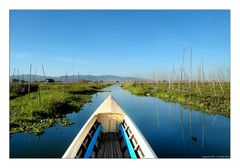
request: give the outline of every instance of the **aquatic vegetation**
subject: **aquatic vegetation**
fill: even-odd
[[[19,96],[14,99],[10,101],[10,133],[23,132],[28,132],[38,134],[42,134],[45,129],[57,124],[66,126],[72,124],[69,120],[65,118],[65,114],[73,112],[78,112],[83,105],[91,101],[91,95],[99,91],[103,88],[109,86],[109,84],[86,84],[83,86],[76,85],[71,85],[64,88],[60,85],[52,85],[47,87],[46,89],[42,88],[38,91],[23,95],[24,96]]]
[[[189,83],[181,83],[182,90],[179,90],[178,83],[172,83],[170,91],[168,83],[122,83],[124,89],[128,90],[132,93],[136,95],[145,96],[150,96],[157,97],[166,101],[172,102],[176,102],[189,107],[189,108],[202,111],[211,114],[218,114],[230,117],[230,83],[226,82],[214,87],[214,89],[211,88],[211,82],[199,83],[199,88],[202,90],[199,92],[195,85],[189,85]]]
[[[20,96],[24,95],[28,93],[28,91],[30,92],[34,92],[38,91],[39,87],[38,84],[34,84],[33,82],[30,86],[28,83],[20,83],[12,82],[10,85],[10,99],[13,99],[19,96]]]

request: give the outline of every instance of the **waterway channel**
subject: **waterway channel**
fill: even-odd
[[[154,97],[136,96],[127,91],[122,89],[119,85],[113,85],[105,89],[108,92],[100,92],[92,96],[92,102],[84,105],[79,112],[69,114],[65,116],[75,123],[65,127],[59,125],[46,129],[43,135],[37,136],[33,134],[17,133],[10,136],[10,158],[61,158],[64,153],[74,138],[90,116],[110,93],[113,96],[124,110],[135,123],[142,133],[156,154],[160,158],[187,158],[192,157],[196,158],[209,157],[230,157],[230,119],[226,117],[218,115],[209,115],[202,112],[189,109],[176,103],[170,103]]]

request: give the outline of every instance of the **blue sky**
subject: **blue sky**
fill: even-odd
[[[190,47],[192,47],[193,53],[193,68],[196,69],[197,65],[201,63],[201,59],[203,59],[206,71],[217,70],[221,69],[224,71],[229,67],[230,59],[230,11],[226,10],[129,10],[95,10],[61,11],[54,10],[50,11],[42,10],[12,10],[10,13],[10,73],[12,73],[14,68],[18,69],[20,73],[28,73],[30,63],[33,67],[33,72],[42,75],[41,64],[45,68],[47,75],[58,76],[69,74],[82,74],[103,75],[107,74],[116,75],[127,76],[151,74],[157,69],[162,72],[168,72],[172,70],[173,61],[177,69],[182,57],[183,50],[185,47],[185,67],[187,70],[189,59]]]

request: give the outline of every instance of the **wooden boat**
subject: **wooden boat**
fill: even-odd
[[[146,140],[134,123],[122,109],[118,104],[114,98],[110,94],[104,101],[97,109],[88,120],[77,135],[66,151],[62,158],[156,158],[155,154]]]

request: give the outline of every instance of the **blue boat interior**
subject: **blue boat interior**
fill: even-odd
[[[128,130],[129,128],[124,122],[119,125],[118,126],[118,131],[116,132],[102,132],[102,124],[96,121],[93,125],[88,134],[84,140],[77,153],[76,158],[139,158],[138,152],[137,151],[138,147],[134,147],[132,137],[134,137],[130,135]]]

